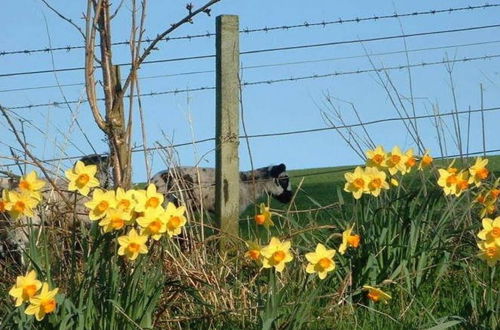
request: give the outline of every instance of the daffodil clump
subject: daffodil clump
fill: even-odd
[[[16,284],[10,289],[9,294],[15,301],[15,306],[18,307],[25,303],[29,305],[25,308],[25,314],[30,315],[34,315],[37,321],[40,321],[44,319],[45,315],[54,313],[57,307],[57,303],[55,298],[59,289],[55,288],[51,290],[49,284],[45,282],[43,283],[37,279],[37,274],[33,269],[24,276],[18,276],[16,280]]]
[[[45,185],[45,181],[39,179],[36,172],[33,171],[20,178],[18,186],[15,190],[3,190],[0,200],[0,212],[7,212],[12,219],[17,219],[21,217],[34,217],[34,211],[42,200],[42,189]]]
[[[490,216],[496,213],[498,209],[498,205],[500,200],[500,189],[499,185],[500,183],[500,179],[497,179],[492,187],[486,188],[485,189],[486,185],[483,185],[481,191],[475,196],[474,202],[481,206],[480,217],[482,218],[486,216]]]
[[[133,261],[141,254],[147,253],[148,249],[146,244],[150,238],[158,242],[164,235],[170,238],[180,234],[187,221],[185,214],[186,210],[184,206],[177,207],[170,202],[164,209],[164,195],[158,192],[155,185],[151,184],[144,190],[125,190],[121,188],[109,191],[98,188],[94,189],[90,200],[84,204],[89,210],[89,220],[98,222],[104,233],[127,230],[129,234],[121,236],[117,239],[119,246],[118,254],[124,256],[129,260]],[[84,172],[90,172],[80,169]]]
[[[476,235],[480,240],[477,244],[480,250],[479,257],[487,262],[488,265],[492,267],[500,260],[500,215],[494,219],[486,218],[482,219],[482,230]]]
[[[395,186],[399,185],[399,181],[396,179],[396,175],[405,175],[411,172],[414,167],[422,170],[431,166],[433,159],[427,150],[422,157],[417,157],[412,149],[403,152],[397,145],[390,152],[386,152],[382,146],[378,146],[374,149],[366,151],[366,167],[357,166],[353,172],[348,172],[344,175],[346,182],[344,187],[344,191],[351,193],[355,199],[360,199],[363,194],[367,194],[378,197],[383,190],[388,190],[390,187],[389,183]]]
[[[488,159],[482,159],[481,157],[477,157],[474,165],[467,169],[460,169],[454,166],[454,160],[445,170],[444,168],[438,169],[439,176],[438,180],[438,184],[443,190],[446,195],[452,195],[458,197],[472,186],[479,187],[482,185],[489,176],[489,171],[486,167],[488,163]]]
[[[294,258],[291,252],[291,241],[282,241],[276,237],[272,237],[268,245],[262,247],[257,241],[250,241],[246,243],[248,249],[245,253],[245,257],[250,260],[261,264],[263,268],[273,268],[278,272],[282,272],[288,262],[292,261]],[[314,252],[305,253],[305,257],[308,262],[305,269],[308,274],[317,274],[321,280],[326,278],[329,272],[334,271],[336,267],[334,257],[337,251],[333,249],[328,249],[325,245],[318,243]],[[339,253],[343,255],[349,247],[354,248],[358,248],[360,244],[361,236],[353,233],[354,224],[345,230],[342,234],[342,241],[338,249]]]

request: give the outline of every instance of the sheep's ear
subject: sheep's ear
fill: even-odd
[[[270,172],[271,176],[275,178],[279,177],[279,175],[285,171],[286,171],[286,167],[285,164],[282,163],[282,164],[275,166],[272,167]]]

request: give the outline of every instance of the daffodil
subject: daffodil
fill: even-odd
[[[406,158],[404,165],[405,165],[405,169],[404,173],[402,172],[404,174],[410,173],[413,167],[415,167],[417,163],[416,156],[415,158],[413,149],[410,149],[405,152],[405,160]]]
[[[106,191],[99,189],[95,189],[92,195],[92,199],[84,204],[86,207],[90,209],[89,215],[89,219],[93,221],[105,217],[109,209],[114,208],[116,204],[115,191]]]
[[[291,242],[287,241],[281,242],[277,237],[272,237],[270,241],[269,245],[265,246],[261,251],[263,268],[270,268],[274,267],[277,272],[282,272],[285,267],[285,264],[293,260],[293,256],[290,252]]]
[[[341,255],[345,254],[346,251],[348,247],[358,248],[360,241],[360,236],[358,235],[352,235],[352,232],[354,228],[355,224],[354,223],[351,227],[346,229],[342,234],[342,242],[338,249],[338,250]]]
[[[363,287],[364,291],[368,291],[367,295],[368,299],[372,300],[374,302],[383,302],[386,304],[389,302],[387,301],[393,298],[390,295],[379,289],[371,286],[365,285]]]
[[[262,225],[266,227],[273,226],[274,224],[271,218],[272,217],[272,213],[270,211],[270,207],[265,205],[264,203],[261,203],[259,207],[260,211],[259,214],[255,215],[254,219],[255,221],[258,225]]]
[[[107,212],[105,217],[98,224],[103,227],[104,232],[109,232],[115,230],[119,230],[125,227],[125,225],[129,223],[131,219],[131,213],[123,211],[124,210],[113,208],[109,208]]]
[[[344,191],[352,193],[354,198],[357,199],[361,198],[362,194],[368,191],[368,183],[370,179],[362,168],[358,166],[355,168],[354,172],[348,172],[344,174],[346,181],[344,188]]]
[[[52,289],[54,290],[49,290],[49,284],[44,282],[40,293],[34,297],[30,298],[30,305],[25,309],[25,314],[30,315],[35,315],[36,321],[41,321],[45,316],[47,314],[53,313],[57,307],[57,303],[55,297],[58,292],[58,288]]]
[[[143,212],[147,209],[154,209],[162,206],[164,199],[164,195],[157,192],[157,187],[153,184],[149,184],[146,190],[135,190],[134,196],[137,202],[135,209],[136,212]]]
[[[2,213],[8,211],[9,208],[10,210],[10,204],[11,204],[8,200],[7,194],[9,190],[5,189],[3,191],[2,189],[2,194],[0,200],[0,213]]]
[[[38,199],[33,198],[31,194],[20,193],[15,191],[8,191],[6,195],[8,203],[6,203],[6,208],[10,215],[13,219],[17,219],[22,216],[33,217],[33,210],[39,203]]]
[[[402,153],[401,149],[397,146],[395,146],[387,156],[384,165],[388,168],[389,172],[391,175],[395,175],[396,173],[400,172],[404,175],[406,173],[407,169],[405,164],[407,160],[407,156],[406,155]]]
[[[439,174],[438,185],[442,187],[445,195],[454,195],[458,197],[464,191],[468,188],[469,183],[468,172],[462,171],[458,172],[458,169],[451,165],[446,169],[438,169]]]
[[[383,147],[379,145],[375,149],[366,151],[366,158],[367,156],[366,166],[380,168],[384,167],[385,163],[385,160],[387,155]]]
[[[29,301],[30,298],[34,297],[38,290],[42,287],[42,283],[38,280],[37,281],[37,276],[36,271],[32,270],[24,276],[18,276],[16,279],[16,284],[9,290],[9,295],[16,299],[15,304],[16,307],[20,306],[24,302]]]
[[[430,155],[428,150],[426,150],[424,154],[420,159],[418,167],[419,170],[422,170],[428,167],[432,164],[433,160],[433,159]]]
[[[45,181],[38,179],[37,173],[35,171],[31,171],[31,172],[24,176],[20,179],[18,187],[21,192],[30,195],[37,200],[41,200],[42,198],[40,191],[45,185]]]
[[[488,218],[484,218],[482,221],[483,229],[479,232],[477,236],[482,240],[488,241],[489,242],[493,241],[498,246],[500,246],[500,216],[493,219],[495,220]]]
[[[73,168],[65,171],[66,178],[70,181],[68,187],[68,191],[78,191],[82,196],[87,196],[91,188],[99,186],[99,181],[95,177],[97,169],[97,165],[86,165],[82,162],[78,161]]]
[[[136,219],[137,224],[139,224],[143,229],[141,232],[142,235],[147,235],[151,236],[155,240],[159,240],[163,234],[167,231],[167,225],[169,220],[169,216],[162,207],[154,209],[147,209],[142,216]]]
[[[124,210],[126,212],[132,213],[135,207],[136,203],[135,199],[134,198],[134,194],[137,192],[134,190],[128,190],[126,191],[122,188],[120,187],[116,189],[116,208]]]
[[[186,224],[187,220],[184,214],[186,210],[185,206],[181,206],[177,207],[172,203],[168,202],[165,212],[167,220],[167,233],[170,238],[174,236],[179,235],[182,231],[182,227]]]
[[[474,183],[476,187],[479,187],[484,180],[487,179],[488,175],[489,175],[489,171],[486,167],[488,163],[488,159],[483,159],[479,156],[476,160],[474,165],[469,168],[470,177],[469,182],[470,184]]]
[[[245,254],[246,257],[254,261],[258,261],[261,260],[262,257],[261,252],[262,248],[258,243],[254,242],[247,242],[248,250]]]
[[[368,192],[377,198],[379,196],[382,189],[389,189],[389,185],[386,179],[386,172],[381,171],[374,167],[367,167],[365,170],[366,177],[368,178],[368,185],[367,183]]]
[[[493,241],[481,241],[477,244],[480,250],[479,257],[487,262],[488,266],[494,267],[496,264],[498,260],[499,262],[500,258],[500,246],[495,243],[495,241],[491,240]]]
[[[145,254],[149,251],[145,244],[148,240],[148,236],[144,235],[139,235],[135,229],[131,229],[129,233],[126,235],[118,237],[118,242],[120,246],[118,250],[118,254],[126,256],[129,260],[133,261],[137,258],[139,254]]]
[[[333,259],[336,251],[332,249],[328,249],[322,244],[318,242],[315,252],[311,252],[306,254],[305,256],[308,262],[309,262],[306,268],[306,272],[310,274],[317,273],[320,279],[326,278],[328,272],[333,271],[336,265]]]

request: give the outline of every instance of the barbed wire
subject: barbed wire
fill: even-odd
[[[274,26],[257,28],[245,28],[239,31],[242,34],[247,34],[261,32],[269,33],[275,31],[287,31],[300,28],[324,27],[331,25],[339,24],[358,23],[370,21],[376,21],[390,19],[397,19],[401,18],[441,14],[445,13],[449,14],[464,11],[470,11],[480,9],[484,9],[500,7],[500,4],[492,4],[486,3],[482,5],[458,7],[443,9],[436,9],[421,11],[417,11],[402,13],[395,12],[391,14],[377,15],[362,17],[349,18],[345,19],[339,18],[335,20],[312,22],[306,22],[299,24]],[[15,55],[29,55],[39,53],[45,53],[57,51],[64,51],[68,52],[74,50],[85,49],[85,45],[68,45],[59,47],[49,47],[34,49],[30,49],[7,51],[0,51],[0,56]],[[166,37],[161,40],[166,42],[176,40],[190,40],[204,38],[209,38],[215,36],[215,33],[206,31],[206,33],[173,37]],[[130,40],[112,43],[113,46],[126,45],[130,45]],[[155,38],[146,38],[140,43],[151,43]]]
[[[365,58],[368,56],[380,56],[402,54],[445,49],[453,49],[465,47],[484,45],[500,43],[500,40],[491,40],[489,41],[477,42],[473,43],[457,44],[434,47],[428,47],[386,52],[380,52],[367,54],[347,56],[309,60],[272,63],[257,65],[244,66],[240,69],[245,70],[272,67],[317,63],[327,62],[360,58]],[[54,85],[43,85],[37,86],[6,89],[0,90],[0,93],[24,91],[65,87],[70,87],[83,86],[86,84],[82,82],[80,83],[73,83]],[[139,77],[138,80],[143,80],[172,77],[193,75],[209,73],[214,73],[216,70],[200,70],[196,71],[192,71],[166,74],[161,74]]]
[[[347,44],[360,43],[375,42],[387,40],[435,35],[479,30],[486,29],[496,28],[500,27],[500,24],[495,24],[493,25],[486,25],[452,29],[404,34],[386,36],[369,38],[338,41],[301,45],[251,50],[240,52],[240,55],[246,55],[273,52],[322,47],[343,45]],[[16,76],[54,73],[84,70],[86,67],[71,67],[73,68],[68,68],[44,70],[28,71],[9,73],[4,73],[0,74],[0,78]],[[203,55],[164,59],[145,61],[141,65],[192,60],[215,58],[216,54],[209,54],[207,55]],[[126,63],[116,64],[119,66],[128,66],[132,63],[128,62]],[[96,70],[101,66],[95,66]]]
[[[247,135],[242,135],[238,137],[239,139],[272,137],[310,133],[334,130],[347,129],[397,121],[418,120],[433,118],[455,116],[465,114],[480,113],[484,113],[500,111],[500,106],[487,108],[460,110],[443,113],[437,113],[425,115],[386,118],[363,122],[352,124],[316,128],[301,130],[296,130],[280,132],[266,133]],[[192,145],[216,141],[215,137],[211,137],[183,143],[173,144],[166,146],[159,146],[144,148],[143,146],[139,146],[132,148],[132,153],[143,152],[149,152],[161,150],[165,150]],[[40,162],[48,163],[79,159],[83,157],[82,155],[78,156],[71,156],[55,158],[43,160]],[[9,164],[2,165],[0,166],[8,167],[17,166],[16,162]],[[106,153],[102,153],[98,156],[104,156],[109,155]],[[449,158],[453,156],[445,156]]]
[[[277,83],[292,82],[314,79],[319,79],[331,77],[387,71],[400,70],[411,68],[424,67],[463,62],[461,63],[499,58],[500,54],[494,54],[475,57],[466,57],[459,59],[452,59],[430,62],[423,62],[415,64],[405,65],[401,65],[386,67],[365,69],[361,69],[350,71],[333,72],[322,74],[317,74],[285,78],[264,80],[250,82],[246,81],[241,82],[242,86],[268,85]],[[17,106],[4,106],[9,110],[31,109],[43,107],[57,107],[69,104],[82,104],[87,103],[87,100],[80,99],[82,100],[58,101],[45,103]],[[202,91],[215,90],[215,86],[203,86],[201,87],[169,90],[163,91],[156,91],[148,93],[142,93],[137,96],[141,97],[150,97],[162,95],[185,93]],[[98,98],[98,101],[104,101],[104,98]]]

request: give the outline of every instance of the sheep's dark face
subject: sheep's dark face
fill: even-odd
[[[286,172],[286,166],[283,164],[281,164],[276,166],[272,166],[269,168],[269,172],[273,180],[275,187],[272,192],[272,196],[277,200],[282,203],[289,203],[291,200],[293,195],[290,180],[288,175]]]

